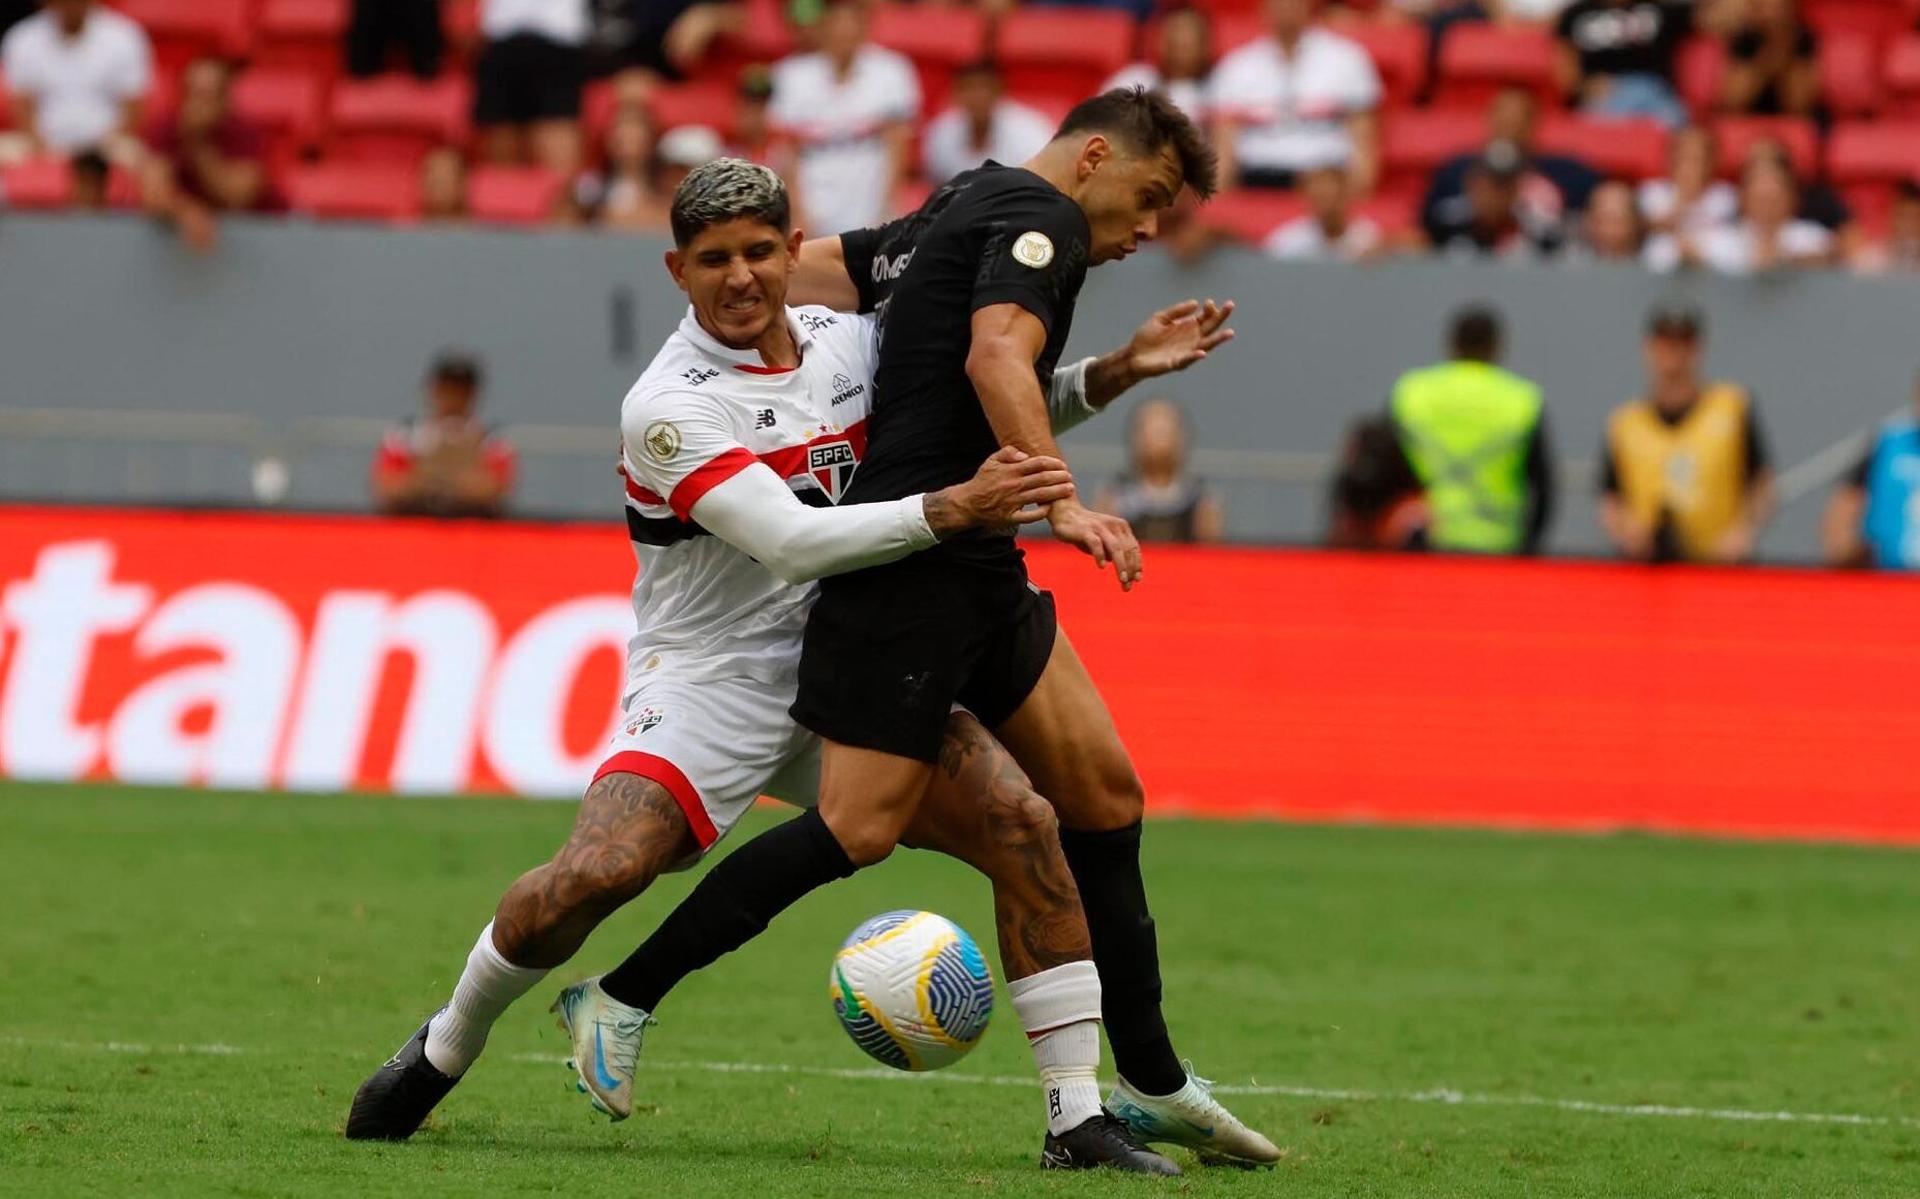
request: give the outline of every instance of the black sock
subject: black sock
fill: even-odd
[[[764,833],[743,845],[712,868],[688,896],[628,958],[600,980],[603,990],[617,1000],[652,1013],[667,992],[688,974],[707,965],[756,937],[772,918],[813,889],[853,873],[856,869],[815,809]]]
[[[1183,1087],[1187,1076],[1171,1044],[1161,1010],[1162,991],[1154,923],[1149,912],[1139,864],[1140,823],[1116,830],[1092,832],[1061,828],[1060,837],[1063,851],[1079,890],[1088,923],[1093,956],[1102,984],[1104,1025],[1118,1071],[1131,1085],[1150,1095],[1167,1095]]]

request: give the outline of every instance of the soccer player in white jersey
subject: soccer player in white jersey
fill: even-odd
[[[346,1127],[352,1139],[405,1139],[475,1061],[494,1021],[553,967],[570,958],[594,927],[664,871],[688,865],[727,831],[760,793],[809,804],[817,783],[818,743],[787,716],[813,577],[897,558],[952,534],[1037,518],[1040,507],[1072,491],[1062,462],[1001,451],[969,483],[890,504],[832,507],[863,449],[875,349],[868,319],[783,305],[798,246],[779,179],[761,166],[726,159],[695,171],[676,196],[670,270],[693,302],[688,316],[628,396],[621,413],[627,523],[643,568],[633,591],[639,630],[630,645],[622,727],[586,795],[574,833],[553,860],[517,881],[476,943],[452,998],[358,1091]],[[993,879],[1002,956],[1016,1012],[1031,1039],[1051,1113],[1049,1139],[1069,1146],[1072,1163],[1177,1173],[1098,1106],[1098,987],[1083,919],[1049,808],[974,719],[956,712],[940,771],[908,840],[967,860]],[[631,1079],[644,1025],[587,982],[568,989],[557,1006],[575,1041],[575,1068],[596,1106],[619,1120],[631,1111]],[[1128,349],[1148,375],[1196,361],[1219,319],[1200,320],[1185,306],[1150,320]],[[1062,372],[1051,402],[1061,428],[1089,415],[1085,362]]]

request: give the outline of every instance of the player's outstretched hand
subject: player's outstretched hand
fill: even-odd
[[[1091,511],[1074,500],[1055,504],[1048,514],[1055,537],[1089,554],[1100,568],[1112,564],[1123,590],[1129,590],[1142,576],[1142,556],[1139,544],[1128,522],[1120,517]]]
[[[1048,505],[1073,498],[1076,488],[1065,462],[1053,457],[1030,456],[1015,446],[1004,446],[985,461],[970,481],[930,495],[926,507],[929,524],[938,537],[973,528],[1004,529],[1046,518]]]
[[[1142,379],[1182,370],[1205,358],[1210,351],[1233,339],[1235,332],[1225,325],[1235,309],[1234,301],[1217,302],[1209,297],[1206,301],[1187,300],[1156,312],[1135,333],[1128,346],[1128,358],[1132,374]]]

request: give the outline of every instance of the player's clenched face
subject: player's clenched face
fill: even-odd
[[[712,225],[698,233],[685,248],[667,251],[666,264],[677,285],[687,294],[702,328],[724,344],[735,349],[754,349],[783,312],[790,278],[796,263],[803,233],[797,229],[785,234],[763,221],[743,218]]]
[[[1124,144],[1096,134],[1088,139],[1077,164],[1079,184],[1074,197],[1086,215],[1092,235],[1091,263],[1098,264],[1123,258],[1157,235],[1161,214],[1173,204],[1184,182],[1177,154],[1171,145],[1155,153],[1129,153]]]

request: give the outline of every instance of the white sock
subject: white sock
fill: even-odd
[[[521,968],[507,961],[493,945],[493,923],[489,922],[474,946],[447,1008],[431,1020],[424,1052],[432,1067],[449,1076],[461,1076],[479,1056],[494,1022],[513,1003],[549,973],[547,969]]]
[[[1101,1114],[1097,1074],[1100,1056],[1099,1025],[1101,994],[1098,972],[1091,960],[1064,964],[1008,984],[1014,1010],[1028,1036],[1041,1077],[1049,1131],[1057,1135]]]

